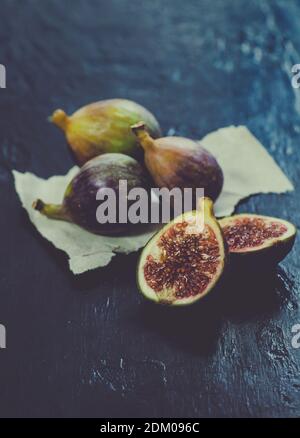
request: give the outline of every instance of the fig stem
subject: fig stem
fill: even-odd
[[[52,115],[49,119],[52,122],[64,131],[66,130],[68,122],[69,119],[67,114],[61,109],[57,109]]]
[[[141,122],[138,123],[130,127],[141,145],[145,151],[148,149],[153,148],[155,145],[155,141],[150,135],[147,129],[147,127],[145,123],[141,121]]]
[[[204,215],[213,216],[214,218],[214,206],[213,202],[210,198],[206,197],[202,197],[198,199],[198,201],[197,210],[204,213]]]
[[[65,208],[62,204],[48,204],[39,199],[38,199],[33,202],[32,207],[43,215],[49,218],[54,219],[62,220],[71,222],[71,220]]]

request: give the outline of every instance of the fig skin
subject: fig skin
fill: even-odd
[[[264,219],[262,220],[277,222],[283,225],[287,228],[287,232],[282,236],[273,238],[273,241],[268,241],[263,245],[259,247],[251,249],[247,248],[238,251],[230,250],[230,246],[228,243],[228,247],[230,254],[230,258],[232,266],[239,266],[242,268],[251,269],[251,267],[264,269],[267,267],[269,268],[273,268],[285,258],[292,249],[296,238],[297,230],[293,224],[285,220],[277,218],[253,214],[240,214],[229,217],[226,217],[219,220],[220,225],[223,231],[224,237],[226,241],[226,235],[224,232],[225,227],[237,220],[245,218],[254,219],[252,218]]]
[[[144,156],[145,164],[156,184],[159,188],[166,187],[170,189],[177,187],[181,189],[188,188],[203,188],[205,196],[210,198],[215,202],[222,190],[224,178],[222,170],[215,158],[197,142],[183,137],[167,137],[156,139],[152,138],[145,122],[141,122],[131,127],[144,150]]]
[[[143,296],[150,301],[157,304],[174,307],[185,307],[205,299],[221,284],[224,276],[226,276],[229,259],[228,248],[223,236],[222,230],[214,215],[212,200],[206,197],[198,199],[197,211],[191,211],[177,217],[168,224],[166,225],[149,240],[142,251],[137,264],[136,273],[136,280],[138,289]],[[196,296],[180,299],[171,300],[164,297],[160,297],[146,284],[146,280],[144,277],[144,267],[147,259],[147,255],[151,254],[151,249],[164,233],[177,222],[182,220],[187,220],[200,212],[203,212],[205,224],[209,225],[216,235],[219,244],[221,259],[219,269],[210,285],[202,292]]]
[[[142,106],[132,101],[123,99],[111,99],[92,103],[83,107],[76,111],[73,115],[69,116],[61,109],[56,110],[50,118],[50,120],[64,131],[66,138],[78,164],[82,165],[93,157],[106,153],[123,153],[138,158],[142,157],[135,137],[130,129],[131,125],[142,119],[146,121],[152,136],[157,139],[161,134],[160,127],[158,122],[152,113]]]
[[[33,208],[49,218],[72,222],[89,231],[96,234],[109,235],[121,234],[130,231],[133,227],[138,227],[129,223],[108,223],[102,224],[97,221],[96,215],[96,211],[101,202],[95,198],[99,188],[112,188],[116,194],[117,206],[118,204],[119,180],[127,180],[127,190],[137,187],[142,187],[149,190],[150,184],[148,175],[139,163],[131,157],[121,154],[112,154],[104,154],[89,161],[82,167],[66,188],[62,204],[47,204],[38,199],[33,204]]]

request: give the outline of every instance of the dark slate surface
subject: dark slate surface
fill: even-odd
[[[290,194],[257,196],[241,204],[239,210],[282,216],[299,225],[300,91],[290,87],[291,65],[300,62],[300,3],[295,0],[201,0],[197,1],[165,0],[140,1],[136,0],[42,0],[1,0],[0,62],[7,67],[7,90],[0,89],[0,163],[1,207],[0,322],[7,327],[7,349],[0,351],[0,416],[212,416],[290,417],[300,415],[300,351],[291,347],[291,326],[300,322],[299,301],[299,239],[293,251],[275,273],[253,274],[251,282],[241,275],[228,283],[221,293],[200,307],[177,313],[149,307],[139,295],[135,283],[136,254],[125,257],[116,257],[109,267],[76,278],[69,272],[66,257],[41,238],[31,225],[16,196],[11,177],[11,169],[28,170],[45,177],[66,172],[72,165],[62,134],[45,120],[57,106],[71,112],[83,104],[103,98],[122,97],[136,100],[156,113],[165,131],[198,138],[217,128],[231,124],[245,124],[261,140],[294,183],[297,191]]]

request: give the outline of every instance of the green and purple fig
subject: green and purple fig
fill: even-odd
[[[156,139],[152,137],[146,123],[143,121],[131,127],[144,150],[144,156],[145,164],[152,177],[158,187],[164,187],[171,189],[177,187],[181,189],[188,188],[203,188],[205,195],[215,201],[221,192],[223,185],[223,172],[217,161],[211,153],[206,150],[198,143],[190,139],[179,137],[167,137]]]
[[[148,175],[142,166],[133,158],[123,154],[111,153],[96,157],[87,162],[79,171],[66,188],[63,199],[62,204],[48,204],[39,199],[33,203],[33,208],[37,210],[48,218],[67,221],[74,223],[91,232],[98,234],[111,235],[120,234],[129,231],[133,225],[128,222],[122,224],[119,218],[119,205],[120,189],[122,182],[126,181],[126,193],[121,195],[127,198],[127,194],[131,189],[138,188],[143,188],[147,190],[150,188],[150,184]],[[112,214],[111,220],[101,221],[98,215],[99,208],[108,198],[108,191],[114,195],[111,199],[114,203],[109,209]],[[126,200],[126,206],[130,208],[130,201]],[[107,215],[103,214],[104,220]]]
[[[121,153],[132,156],[136,158],[140,158],[139,149],[136,139],[131,130],[131,126],[141,120],[144,120],[152,136],[156,138],[161,135],[159,123],[151,112],[142,106],[132,101],[123,99],[111,99],[101,101],[84,106],[69,117],[62,109],[56,110],[50,118],[52,122],[62,129],[79,165],[83,165],[87,161],[96,156],[106,153]]]

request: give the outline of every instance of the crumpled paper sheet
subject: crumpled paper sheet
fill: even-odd
[[[14,170],[15,187],[23,206],[27,211],[31,221],[43,237],[52,242],[54,246],[66,252],[69,258],[69,265],[72,272],[76,274],[107,265],[116,253],[128,253],[136,251],[145,245],[155,231],[150,230],[141,234],[133,235],[126,237],[112,237],[95,235],[67,222],[51,220],[43,216],[32,208],[32,202],[39,197],[46,202],[60,203],[65,189],[68,183],[78,171],[78,167],[74,166],[65,176],[54,176],[46,180],[42,179],[31,173],[21,173]],[[257,193],[281,193],[293,190],[293,186],[269,154],[245,126],[230,126],[210,133],[199,142],[216,157],[224,172],[224,188],[215,205],[215,212],[218,217],[229,215],[233,212],[236,205],[241,199]]]
[[[231,126],[209,133],[199,142],[215,156],[223,170],[224,176],[224,184],[222,192],[215,205],[215,212],[218,217],[228,216],[233,213],[235,207],[240,200],[252,195],[260,193],[282,193],[294,190],[293,185],[285,175],[267,151],[251,132],[244,126]]]

